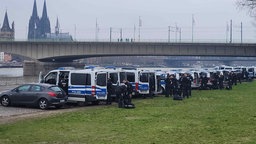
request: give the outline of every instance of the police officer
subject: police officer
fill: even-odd
[[[124,84],[126,85],[127,90],[125,94],[124,93],[125,104],[131,104],[132,93],[133,91],[132,85],[128,80],[124,80]]]
[[[126,93],[127,93],[127,89],[126,85],[119,85],[118,83],[116,90],[116,96],[118,100],[118,107],[120,108],[124,108],[125,102],[124,103],[125,99],[124,101],[125,97]]]
[[[205,73],[202,73],[201,76],[201,89],[203,89],[203,90],[207,89],[207,85],[208,79]]]
[[[169,97],[170,95],[170,89],[171,85],[170,76],[168,73],[167,76],[165,80],[165,97]]]
[[[232,74],[231,71],[228,75],[228,85],[227,89],[230,90],[232,90],[233,81],[232,80]]]
[[[184,99],[186,97],[189,98],[188,89],[188,84],[190,83],[187,77],[187,74],[186,73],[182,75],[181,82],[181,89],[182,87],[181,91],[182,89],[182,95]]]
[[[237,85],[237,74],[233,72],[232,73],[232,83],[235,85]]]
[[[172,89],[172,94],[173,96],[178,95],[178,86],[179,84],[177,79],[175,75],[171,75],[171,83],[172,87],[171,85]]]
[[[218,81],[219,86],[219,90],[220,88],[222,90],[224,87],[224,76],[225,75],[221,74],[220,73]]]
[[[153,98],[153,96],[155,89],[155,82],[154,75],[150,75],[149,82],[149,97],[152,98]]]
[[[106,104],[109,105],[113,104],[112,103],[112,97],[111,97],[113,90],[112,82],[110,78],[109,78],[107,82],[107,100]]]
[[[188,90],[188,96],[191,96],[192,87],[191,87],[193,80],[193,76],[192,78],[191,74],[188,73],[187,75],[188,83],[187,82]]]

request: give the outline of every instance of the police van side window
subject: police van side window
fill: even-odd
[[[106,86],[107,85],[106,78],[107,77],[106,74],[98,74],[97,77],[97,82],[96,80],[97,84],[97,85],[102,86]]]
[[[71,75],[71,85],[91,85],[91,78],[90,74],[78,74],[74,73],[72,74]]]
[[[118,80],[118,74],[116,73],[110,73],[110,77],[111,81],[113,84],[117,84]]]
[[[125,74],[125,72],[120,72],[120,82],[124,82],[122,81],[126,79]]]
[[[130,82],[135,82],[135,73],[133,73],[129,72],[131,73],[127,72],[127,80]]]
[[[149,82],[148,78],[148,74],[146,73],[142,73],[140,76],[140,81],[143,82]]]

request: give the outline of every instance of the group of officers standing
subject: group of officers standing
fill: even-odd
[[[113,104],[112,103],[112,99],[111,95],[114,94],[116,94],[116,102],[118,103],[118,107],[121,108],[133,108],[135,107],[131,100],[132,100],[132,94],[133,90],[132,85],[128,80],[123,80],[123,85],[118,85],[116,86],[118,87],[114,88],[110,78],[109,77],[107,84],[107,100],[106,104],[109,105]]]
[[[189,98],[191,96],[191,92],[192,88],[191,89],[191,84],[193,81],[193,77],[188,73],[183,73],[185,74],[181,74],[181,76],[178,80],[174,74],[167,74],[167,76],[165,80],[165,97],[169,97],[182,96],[184,98]]]
[[[246,81],[249,81],[248,72],[243,74],[244,73],[228,72],[223,73],[225,74],[219,73],[212,73],[211,78],[207,77],[207,73],[200,73],[199,76],[199,80],[200,84],[199,89],[201,90],[214,89],[222,89],[226,88],[227,90],[231,90],[233,85],[237,85],[237,83],[241,83],[241,81],[245,78]],[[171,97],[180,96],[183,98],[188,98],[191,96],[191,92],[192,88],[191,85],[194,80],[190,73],[185,73],[181,74],[179,79],[178,80],[174,74],[167,74],[167,76],[165,80],[165,97]]]

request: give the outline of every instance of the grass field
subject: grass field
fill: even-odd
[[[116,104],[109,106],[96,107],[92,109],[80,110],[76,112],[61,114],[52,117],[42,118],[20,121],[13,124],[4,125],[0,125],[0,144],[22,144],[35,143],[39,144],[52,143],[60,144],[65,143],[76,144],[80,143],[97,144],[109,143],[114,144],[128,143],[133,144],[156,144],[191,143],[202,144],[217,143],[221,144],[226,143],[235,144],[246,143],[251,144],[256,143],[256,82],[239,84],[230,91],[226,90],[212,90],[204,91],[194,90],[191,98],[180,101],[174,101],[170,98],[161,97],[157,97],[153,99],[137,99],[133,101],[136,105],[136,109],[119,109]]]

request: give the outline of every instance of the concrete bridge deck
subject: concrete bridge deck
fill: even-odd
[[[256,44],[248,44],[218,43],[172,43],[142,42],[57,42],[45,41],[47,42],[39,41],[8,41],[6,42],[0,42],[0,52],[6,52],[19,55],[24,56],[43,62],[59,62],[72,61],[72,60],[90,57],[109,56],[213,56],[220,57],[218,56],[231,57],[256,57]]]

